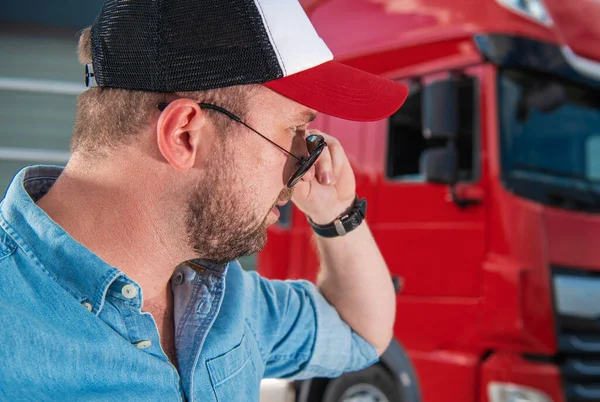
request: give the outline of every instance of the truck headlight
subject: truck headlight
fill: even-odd
[[[500,4],[520,14],[522,14],[535,20],[540,23],[547,25],[551,25],[552,21],[542,1],[543,0],[497,0]]]
[[[539,390],[532,388],[510,383],[491,382],[488,386],[488,397],[491,402],[553,402],[547,395]]]

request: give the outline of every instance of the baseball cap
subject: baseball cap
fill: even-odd
[[[334,60],[331,52],[317,33],[297,0],[106,0],[91,29],[92,64],[86,66],[86,85],[159,92],[199,91],[238,85],[261,84],[286,97],[322,113],[350,120],[371,121],[382,119],[394,113],[406,99],[408,90],[404,85],[348,66]]]

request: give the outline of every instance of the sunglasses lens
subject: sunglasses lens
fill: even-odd
[[[323,150],[327,145],[322,135],[311,135],[306,138],[306,145],[309,152],[309,156],[301,162],[299,167],[296,172],[292,175],[287,184],[288,188],[293,187],[312,166],[316,161]]]
[[[306,145],[310,156],[311,155],[312,155],[316,148],[320,146],[323,143],[325,143],[324,138],[323,136],[314,134],[313,135],[309,135],[306,139]]]

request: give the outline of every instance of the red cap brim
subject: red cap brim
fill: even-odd
[[[388,117],[398,110],[405,100],[408,94],[408,88],[404,85],[376,75],[362,71],[335,61],[330,61],[310,69],[282,78],[264,83],[265,86],[280,94],[301,104],[325,114],[353,121],[375,121]]]

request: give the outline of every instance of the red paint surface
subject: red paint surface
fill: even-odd
[[[484,64],[472,41],[473,34],[490,33],[517,34],[568,46],[582,56],[600,60],[600,24],[600,2],[592,0],[573,2],[545,0],[555,25],[547,27],[511,12],[493,0],[309,0],[304,3],[318,31],[337,57],[352,65],[395,79],[400,79],[458,68],[478,78],[480,86],[480,143],[479,178],[461,189],[484,199],[480,205],[463,210],[448,201],[448,187],[422,183],[393,182],[385,178],[387,122],[357,123],[321,116],[313,125],[341,139],[355,169],[359,195],[369,200],[367,219],[392,273],[404,278],[404,287],[398,297],[395,335],[407,350],[416,369],[424,402],[454,402],[487,401],[487,386],[492,381],[513,382],[542,390],[557,402],[564,401],[558,368],[551,363],[538,363],[523,359],[522,354],[553,356],[557,351],[549,264],[600,270],[600,249],[593,242],[600,237],[600,216],[557,210],[512,195],[500,184],[500,170],[495,67]],[[311,239],[312,233],[304,216],[295,209],[291,229],[271,228],[267,248],[259,255],[258,266],[263,275],[278,278],[316,278],[318,263]]]

